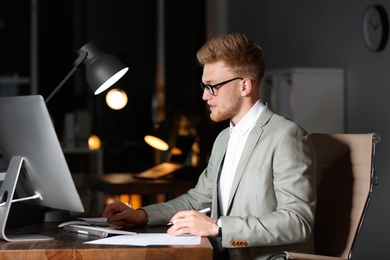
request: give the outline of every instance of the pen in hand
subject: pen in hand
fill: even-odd
[[[210,212],[210,208],[209,207],[198,211],[200,213],[204,214]]]
[[[198,211],[198,212],[204,214],[210,212],[210,208],[207,208],[203,209]],[[180,220],[181,219],[178,219],[171,221],[166,225],[172,225],[176,223],[176,222]]]

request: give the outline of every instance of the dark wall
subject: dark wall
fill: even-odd
[[[94,97],[85,80],[85,69],[82,65],[50,102],[47,106],[53,115],[57,133],[61,139],[63,135],[63,123],[65,113],[86,110],[90,111],[93,119],[92,133],[98,135],[102,141],[104,152],[104,168],[105,172],[122,171],[137,171],[153,162],[152,151],[142,141],[151,117],[151,101],[155,83],[156,29],[156,1],[143,1],[139,2],[119,0],[109,2],[103,1],[39,1],[39,80],[40,92],[46,97],[72,68],[76,58],[75,51],[86,43],[91,41],[102,51],[115,55],[130,68],[129,72],[114,85],[124,90],[129,98],[128,104],[123,110],[115,111],[109,108],[105,102],[105,93]],[[142,12],[142,21],[138,20]]]
[[[84,68],[80,68],[61,91],[50,101],[49,108],[55,116],[57,133],[62,136],[64,113],[83,109],[89,110],[93,116],[93,133],[98,135],[102,140],[104,152],[104,172],[139,172],[154,165],[154,150],[143,141],[144,134],[153,126],[152,102],[156,86],[157,46],[157,1],[151,0],[138,2],[122,0],[115,0],[110,2],[86,0],[82,1],[66,1],[52,2],[45,0],[40,2],[40,78],[41,86],[50,86],[51,90],[70,70],[76,57],[74,51],[89,41],[93,41],[99,49],[117,56],[131,69],[115,86],[125,90],[129,99],[128,104],[123,110],[117,111],[111,110],[105,103],[105,93],[98,96],[93,96],[85,81]],[[204,1],[195,0],[183,2],[178,0],[164,2],[165,52],[165,108],[167,117],[174,117],[180,115],[203,115],[205,108],[198,82],[200,81],[202,68],[196,63],[196,51],[204,43],[205,31]],[[52,53],[56,53],[57,66],[53,66]],[[40,90],[47,95],[47,87]],[[55,32],[50,28],[56,28]]]
[[[204,103],[201,99],[202,93],[199,84],[201,77],[202,68],[198,65],[196,58],[196,52],[203,44],[205,40],[205,29],[204,2],[199,0],[185,1],[176,0],[165,2],[165,19],[166,23],[165,30],[165,49],[166,61],[165,65],[166,75],[166,105],[167,113],[180,114],[198,114],[204,110]]]
[[[73,67],[73,62],[77,57],[75,52],[76,48],[73,43],[74,42],[73,25],[74,15],[72,1],[52,1],[44,0],[38,2],[38,89],[38,94],[42,95],[46,99],[55,88],[70,71]],[[73,110],[76,102],[73,94],[74,78],[71,78],[57,94],[53,98],[47,105],[50,113],[53,117],[53,121],[57,132],[61,135],[63,122],[62,115]],[[29,41],[24,44],[28,45]],[[80,72],[77,70],[76,75]]]
[[[0,60],[1,58],[0,67],[0,76],[2,76],[17,73],[21,76],[28,76],[30,71],[29,67],[30,57],[30,49],[29,45],[30,37],[30,8],[29,1],[0,1]]]
[[[194,118],[199,118],[198,122],[192,122],[197,132],[197,139],[200,149],[198,169],[199,174],[205,167],[215,138],[221,128],[221,124],[217,124],[211,121],[209,117],[210,112],[202,99],[202,93],[199,83],[201,79],[203,68],[197,63],[196,54],[198,50],[206,41],[205,1],[197,0],[185,1],[175,0],[173,1],[165,1],[165,61],[166,80],[165,84],[166,102],[166,114],[168,118],[171,118],[183,115]]]
[[[138,172],[150,166],[153,162],[153,150],[144,143],[143,137],[152,123],[152,115],[151,104],[155,85],[156,63],[156,38],[157,32],[156,7],[156,1],[149,0],[145,1],[137,1],[115,0],[110,2],[102,1],[86,1],[88,9],[86,13],[86,36],[98,44],[100,48],[117,56],[131,69],[116,86],[125,90],[129,98],[127,107],[119,111],[114,111],[106,106],[103,94],[95,100],[96,124],[96,132],[102,139],[104,146],[105,172]]]
[[[91,40],[102,51],[115,55],[130,67],[130,71],[114,85],[125,90],[129,98],[128,106],[119,112],[109,109],[105,103],[105,93],[94,97],[86,82],[83,65],[72,75],[63,87],[48,103],[48,109],[52,115],[55,128],[60,139],[63,139],[64,119],[65,114],[83,110],[89,111],[93,118],[92,133],[98,135],[102,140],[104,152],[104,172],[129,171],[138,172],[153,165],[154,150],[144,143],[143,136],[152,126],[155,111],[151,110],[156,84],[157,27],[157,0],[138,1],[116,0],[111,1],[77,0],[61,0],[55,1],[41,0],[37,2],[38,18],[38,94],[47,97],[70,71],[76,58],[76,50]],[[205,41],[205,1],[194,0],[184,1],[164,1],[165,65],[165,111],[168,118],[183,115],[208,117],[198,83],[201,77],[201,69],[196,60],[196,51]],[[0,47],[6,66],[0,67],[0,73],[10,73],[16,71],[28,78],[30,71],[30,4],[27,0],[22,6],[11,1],[2,1],[1,13],[9,21],[14,21],[12,25],[12,31],[0,30],[3,37]],[[205,120],[207,130],[210,122]],[[200,133],[204,127],[200,126]]]

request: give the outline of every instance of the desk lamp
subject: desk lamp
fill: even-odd
[[[88,43],[81,47],[77,52],[78,57],[73,64],[73,68],[68,74],[59,84],[50,95],[46,98],[45,102],[48,103],[51,99],[57,92],[66,82],[74,73],[81,63],[85,64],[86,72],[86,77],[88,84],[96,96],[107,89],[120,79],[128,70],[128,67],[126,67],[114,56],[100,51],[92,42],[88,42]]]
[[[145,135],[144,139],[147,144],[156,149],[162,151],[166,151],[170,148],[169,143],[169,133],[170,127],[167,121],[163,121],[154,125],[154,128],[149,134]]]

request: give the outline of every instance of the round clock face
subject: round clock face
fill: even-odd
[[[387,42],[389,25],[388,27],[388,20],[386,12],[384,8],[380,6],[370,6],[365,10],[363,18],[363,37],[366,45],[370,50],[375,51],[379,51],[383,49]]]

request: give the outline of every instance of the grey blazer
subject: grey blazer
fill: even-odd
[[[222,228],[223,232],[220,242],[224,248],[228,248],[231,259],[264,259],[274,252],[286,250],[304,252],[314,252],[312,233],[316,201],[315,156],[313,148],[308,135],[303,129],[293,122],[274,113],[266,106],[250,133],[234,177],[228,205],[227,215],[221,217]],[[142,207],[148,212],[150,225],[165,225],[178,210],[198,209],[208,207],[212,209],[211,217],[217,218],[218,207],[217,190],[217,181],[222,161],[226,150],[229,137],[229,128],[220,133],[215,141],[207,167],[200,176],[196,186],[185,194],[168,202]]]

